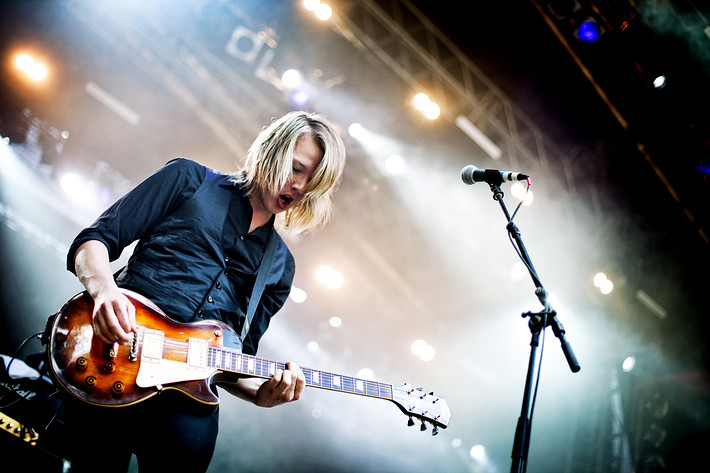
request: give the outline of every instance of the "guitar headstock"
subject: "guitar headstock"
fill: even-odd
[[[447,427],[451,417],[451,412],[444,399],[436,396],[432,393],[425,393],[421,387],[416,389],[406,382],[403,386],[393,386],[393,402],[410,418],[408,425],[414,425],[414,416],[421,421],[421,425],[420,430],[424,431],[427,427],[425,423],[429,423],[433,425],[432,435],[437,435],[439,427],[443,428]]]

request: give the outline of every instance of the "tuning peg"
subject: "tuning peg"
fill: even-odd
[[[427,427],[424,421],[421,422],[420,431],[426,431],[427,429]]]
[[[409,417],[409,419],[407,424],[410,428],[411,427],[415,425],[414,419],[413,421],[412,417]]]
[[[438,427],[439,426],[434,426],[433,430],[432,431],[432,436],[434,436],[438,435],[439,432]]]

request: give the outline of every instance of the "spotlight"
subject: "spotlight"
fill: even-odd
[[[19,54],[15,59],[15,66],[27,76],[27,77],[36,82],[44,80],[48,74],[48,70],[46,66],[28,54]]]
[[[420,111],[424,111],[425,110],[428,103],[430,103],[430,100],[427,94],[423,93],[420,93],[416,94],[412,102],[415,108]]]
[[[293,69],[289,69],[282,74],[281,80],[284,87],[289,90],[293,90],[297,89],[302,86],[304,81],[303,76],[299,70]]]
[[[431,103],[427,104],[426,108],[424,112],[425,117],[429,119],[430,120],[434,120],[438,118],[440,114],[440,108],[437,103],[433,102],[429,102]]]
[[[423,113],[426,118],[430,120],[434,120],[438,118],[440,114],[440,108],[437,103],[433,101],[429,98],[427,94],[423,93],[419,93],[413,98],[412,102],[413,106],[418,110]]]
[[[304,89],[300,89],[292,92],[290,96],[291,101],[294,105],[301,106],[306,105],[310,99],[309,95]]]
[[[658,75],[653,81],[653,86],[657,89],[663,88],[666,84],[666,77],[662,75]]]
[[[343,284],[343,276],[339,273],[330,267],[326,265],[320,267],[316,272],[316,279],[330,289],[334,290],[340,288]]]
[[[316,7],[315,14],[318,19],[322,21],[328,21],[332,16],[332,8],[328,4],[322,3]]]
[[[434,347],[425,341],[420,339],[413,341],[411,346],[411,350],[414,355],[418,357],[424,361],[431,361],[435,356],[436,351]]]
[[[303,303],[307,299],[307,295],[306,291],[295,286],[292,286],[291,292],[290,295],[291,300],[296,303]]]
[[[592,18],[588,18],[580,24],[575,33],[575,36],[581,41],[587,43],[591,43],[596,41],[601,35],[605,31],[602,27],[597,21]]]
[[[614,285],[612,281],[607,278],[606,274],[599,272],[594,277],[594,284],[599,290],[603,295],[608,295],[613,291]]]
[[[625,372],[629,372],[633,370],[635,368],[636,364],[636,360],[634,356],[629,356],[623,361],[622,366],[622,370]]]

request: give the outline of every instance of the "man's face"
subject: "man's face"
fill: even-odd
[[[300,136],[294,150],[292,174],[289,179],[279,191],[276,195],[264,195],[262,199],[264,206],[270,213],[275,214],[285,211],[299,203],[304,197],[304,189],[311,179],[323,156],[323,154],[310,134]]]

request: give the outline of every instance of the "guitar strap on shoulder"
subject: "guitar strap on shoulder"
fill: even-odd
[[[276,246],[276,230],[272,228],[267,241],[265,252],[258,270],[257,275],[249,302],[247,312],[242,328],[240,336],[242,343],[243,343],[249,331],[250,325],[259,303],[266,283],[266,278],[274,258]]]

